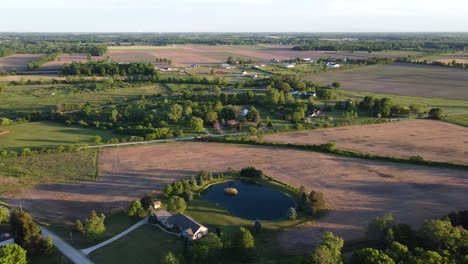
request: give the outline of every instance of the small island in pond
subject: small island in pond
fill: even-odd
[[[236,196],[238,194],[238,190],[236,188],[228,187],[230,188],[226,188],[224,189],[224,193],[225,195]]]

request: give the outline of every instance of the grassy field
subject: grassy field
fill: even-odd
[[[468,114],[462,114],[460,115],[456,115],[448,116],[442,119],[445,121],[461,125],[466,126],[468,126]]]
[[[171,251],[176,254],[182,254],[183,240],[179,237],[174,236],[163,232],[158,227],[150,225],[144,225],[116,241],[90,254],[90,257],[93,262],[101,264],[122,264],[133,263],[137,264],[160,263],[161,258]]]
[[[53,183],[68,182],[72,182],[84,180],[94,180],[96,176],[96,158],[97,152],[93,150],[83,151],[73,153],[66,153],[46,154],[23,157],[16,157],[0,158],[0,193],[11,188],[24,185],[29,185]]]
[[[343,97],[350,98],[356,98],[360,99],[366,96],[373,96],[379,98],[385,97],[389,98],[396,104],[404,106],[408,106],[411,104],[415,104],[420,105],[424,107],[428,110],[435,107],[443,108],[449,114],[468,113],[468,100],[454,100],[438,98],[407,96],[380,93],[366,92],[358,92],[354,91],[342,90],[341,92]]]
[[[6,115],[12,111],[26,112],[37,111],[47,111],[61,104],[83,104],[87,102],[94,103],[104,103],[111,102],[116,103],[133,98],[137,98],[143,95],[152,95],[159,94],[164,91],[160,86],[156,84],[151,85],[126,88],[109,89],[102,91],[96,91],[82,90],[78,89],[72,85],[45,85],[23,86],[8,86],[5,92],[0,92],[0,115]]]
[[[304,78],[325,85],[329,84],[335,81],[341,82],[342,88],[348,90],[390,94],[423,97],[435,97],[458,100],[468,100],[468,94],[465,88],[468,81],[468,70],[445,67],[408,64],[390,64],[386,65],[381,65],[362,67],[355,69],[344,71],[331,72],[323,74],[307,74]]]
[[[0,127],[1,130],[10,130],[11,132],[0,136],[0,150],[19,150],[27,147],[33,149],[55,147],[60,145],[64,146],[74,144],[87,144],[92,145],[94,141],[94,136],[101,136],[104,142],[117,136],[110,131],[87,128],[76,126],[67,126],[63,124],[46,121],[42,121],[40,122],[33,122],[4,126]]]

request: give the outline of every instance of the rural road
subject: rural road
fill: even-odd
[[[146,141],[132,142],[122,143],[110,144],[106,144],[91,146],[82,147],[81,149],[90,149],[94,148],[111,147],[123,146],[138,145],[150,144],[155,143],[159,143],[177,141],[190,141],[195,140],[195,137],[184,137],[182,138],[167,139],[155,140]],[[234,136],[238,136],[248,134],[243,132],[243,133],[239,132],[239,133],[226,134],[222,135],[210,135],[210,137],[219,137]]]
[[[141,226],[148,223],[148,218],[146,217],[137,223],[126,230],[115,236],[103,242],[91,247],[84,249],[80,250],[86,255],[88,255],[92,252],[113,242],[118,239],[119,239],[129,233]]]
[[[41,229],[43,236],[47,237],[51,237],[55,246],[59,251],[73,262],[73,263],[78,264],[94,264],[91,260],[87,258],[87,256],[80,251],[74,248],[66,242],[46,228],[41,226]]]

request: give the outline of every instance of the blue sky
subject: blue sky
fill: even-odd
[[[422,31],[427,32],[468,31],[468,0],[462,0],[308,0],[141,0],[11,0],[1,4],[0,13],[0,32],[411,32]]]

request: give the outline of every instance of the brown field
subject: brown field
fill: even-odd
[[[362,152],[385,156],[391,156],[407,158],[415,155],[419,155],[428,160],[468,164],[468,128],[444,122],[427,120],[415,120],[381,124],[360,126],[351,126],[339,128],[313,130],[302,132],[297,132],[268,135],[264,137],[265,141],[302,144],[321,144],[331,142],[336,142],[338,148],[354,150]]]
[[[83,62],[83,63],[88,61],[87,56],[87,54],[81,53],[75,53],[71,54],[65,53],[67,54],[62,54],[57,58],[53,61],[48,62],[40,66],[38,70],[47,71],[53,71],[60,70],[63,64],[67,63],[76,62]],[[92,60],[97,60],[100,58],[98,57],[92,57]]]
[[[396,64],[369,66],[343,71],[336,71],[320,74],[310,74],[306,76],[306,79],[325,85],[338,81],[342,83],[342,88],[348,90],[412,96],[421,97],[437,97],[458,100],[468,100],[468,93],[465,86],[468,82],[468,70],[437,66],[405,64],[394,63]]]
[[[46,56],[42,54],[14,54],[16,55],[12,55],[4,57],[0,57],[0,70],[4,70],[8,71],[14,68],[16,68],[17,71],[21,71],[26,70],[27,64],[35,60],[41,59],[42,58]]]
[[[308,57],[314,59],[333,57],[336,58],[363,58],[385,56],[395,57],[400,56],[406,56],[406,53],[393,52],[371,53],[373,54],[363,53],[330,52],[320,51],[307,51],[301,52],[291,50],[292,46],[284,45],[268,45],[246,46],[221,46],[199,45],[178,45],[174,47],[134,46],[128,47],[111,47],[108,53],[104,56],[120,62],[132,62],[143,61],[153,63],[156,58],[167,58],[172,60],[175,66],[187,66],[193,64],[209,65],[223,63],[230,56],[235,58],[239,57],[245,60],[250,59],[260,62],[268,62],[275,58],[282,60],[286,60],[293,59],[298,57],[303,58]]]
[[[51,221],[59,221],[64,218],[71,219],[88,215],[90,210],[107,211],[127,207],[130,200],[149,192],[159,193],[164,185],[176,179],[186,178],[203,169],[215,172],[224,172],[230,169],[238,170],[247,166],[254,166],[263,170],[269,175],[293,186],[304,186],[309,190],[316,190],[324,192],[331,211],[315,223],[287,230],[280,235],[279,239],[285,250],[292,252],[310,251],[320,238],[320,234],[326,231],[331,231],[348,241],[363,237],[365,227],[371,218],[392,212],[397,222],[408,223],[416,227],[420,226],[424,219],[438,218],[454,210],[465,209],[468,192],[468,181],[465,171],[433,168],[402,164],[353,159],[318,153],[285,149],[205,143],[169,143],[164,144],[125,148],[108,149],[101,152],[100,157],[101,179],[95,182],[85,182],[74,184],[48,185],[22,189],[3,195],[5,201],[17,205],[21,204],[37,216],[42,216]]]

